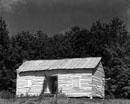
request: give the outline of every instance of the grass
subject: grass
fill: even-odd
[[[34,98],[20,98],[12,99],[14,98],[10,99],[0,99],[0,104],[130,104],[130,100],[118,99],[108,99],[110,100],[95,99],[91,100],[87,98],[61,98],[47,97],[43,99],[39,99],[36,97],[32,97]]]

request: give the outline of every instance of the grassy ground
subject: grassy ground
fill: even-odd
[[[86,98],[57,98],[47,97],[43,99],[33,98],[25,98],[9,99],[0,99],[0,104],[130,104],[130,100],[118,99],[108,99],[110,100],[95,99],[91,100]]]

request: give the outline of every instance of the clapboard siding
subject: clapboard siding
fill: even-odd
[[[30,95],[36,95],[36,96],[40,94],[42,89],[44,77],[42,76],[37,76],[33,75],[35,76],[31,75],[32,76],[28,75],[30,76],[17,76],[17,89],[16,94],[17,96],[29,94]],[[28,80],[31,80],[31,88],[30,89],[28,88],[27,87]]]
[[[64,74],[58,74],[58,89],[63,91],[61,92],[69,96],[71,95],[71,97],[78,97],[79,95],[82,96],[86,96],[90,97],[92,90],[92,74],[90,73],[75,73],[77,74],[73,73],[75,74],[66,74],[68,75]],[[78,77],[79,79],[79,88],[75,89],[74,87],[73,89],[73,78],[77,77],[76,78]]]
[[[95,69],[93,74],[92,81],[93,97],[94,96],[104,97],[104,80],[103,80],[105,75],[104,74],[103,66],[102,66],[101,62],[100,62],[97,68],[98,69]]]
[[[103,65],[102,67],[101,61],[98,66],[96,72],[95,70],[94,76],[101,78],[104,78],[105,75],[104,74]]]

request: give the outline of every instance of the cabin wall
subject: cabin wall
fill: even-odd
[[[101,61],[98,66],[93,72],[92,82],[93,96],[103,97],[102,98],[104,97],[104,80],[105,76],[102,64],[101,65]]]
[[[22,95],[20,94],[27,95],[25,94],[32,95],[39,95],[41,92],[43,87],[44,79],[44,75],[49,76],[57,76],[58,82],[58,91],[63,91],[61,92],[71,97],[75,97],[86,96],[90,97],[92,93],[92,70],[90,69],[75,69],[71,70],[71,69],[69,70],[60,70],[40,71],[20,73],[17,78],[17,88],[16,95]],[[31,80],[31,84],[32,84],[30,89],[26,86],[28,86],[28,80]],[[77,82],[77,77],[79,83],[78,88],[76,87],[77,88],[74,87],[77,86],[76,80]],[[52,90],[50,85],[49,84],[50,88],[49,91],[51,91]],[[74,79],[76,79],[75,81],[74,83]]]
[[[33,75],[29,75],[29,74],[28,72],[28,76],[21,76],[17,75],[17,84],[16,95],[19,96],[23,95],[24,96],[28,94],[28,95],[32,95],[35,96],[33,95],[37,96],[41,93],[43,84],[44,76],[40,76],[36,75],[38,76]]]
[[[92,93],[92,84],[91,86],[92,78],[92,73],[75,73],[71,74],[66,74],[68,75],[64,74],[58,74],[58,90],[64,94],[70,97],[78,97],[85,96],[90,97]],[[74,81],[75,79],[75,83]]]

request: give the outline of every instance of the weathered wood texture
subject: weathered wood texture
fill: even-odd
[[[24,96],[28,94],[29,95],[35,95],[36,96],[40,94],[42,89],[44,77],[42,76],[31,76],[27,75],[29,76],[21,76],[23,77],[19,76],[17,78],[17,86],[16,95],[19,96],[24,95]],[[28,87],[28,82],[31,81],[31,85],[29,86]]]
[[[21,73],[17,75],[17,88],[16,95],[20,96],[21,94],[24,95],[28,94],[29,95],[34,95],[36,96],[40,94],[42,90],[43,86],[44,79],[44,75],[49,76],[57,76],[58,82],[58,91],[59,91],[70,97],[77,97],[88,96],[86,97],[96,96],[103,97],[104,95],[104,85],[103,80],[104,76],[104,72],[102,64],[101,63],[94,69],[76,69],[70,70],[66,69],[62,70],[50,70],[31,72],[27,72]],[[50,86],[49,88],[50,92],[52,90],[52,86],[48,85]],[[48,84],[52,81],[51,80],[47,80],[49,81]]]
[[[92,92],[93,90],[92,95],[95,96],[104,97],[104,78],[105,76],[102,64],[100,63],[102,62],[100,62],[97,68],[94,70],[92,80]]]
[[[38,95],[40,94],[43,87],[44,77],[45,74],[50,76],[57,75],[58,81],[58,88],[59,92],[61,89],[63,93],[71,97],[86,96],[90,97],[92,90],[91,83],[92,79],[91,74],[92,76],[91,70],[82,70],[76,69],[78,70],[74,69],[76,70],[71,70],[70,72],[67,70],[48,71],[36,72],[28,72],[20,74],[20,77],[18,74],[17,81],[17,88],[16,95],[20,96],[21,94],[24,95],[28,94],[29,95]],[[73,78],[79,78],[79,83],[78,81],[79,87],[77,88],[73,88]],[[28,88],[28,81],[31,80],[31,85],[32,83],[31,87],[29,86]],[[52,90],[50,89],[49,89],[50,91]],[[48,81],[50,81],[49,79]],[[49,82],[48,83],[49,85]]]
[[[90,97],[92,92],[92,88],[91,84],[92,78],[92,74],[90,73],[83,73],[77,74],[79,73],[76,73],[72,74],[66,74],[68,75],[64,74],[59,74],[58,77],[58,87],[59,91],[63,91],[61,92],[65,94],[68,96],[73,97],[86,96]],[[78,78],[79,80],[79,82],[76,82],[80,84],[78,85],[76,89],[74,85],[74,84],[73,80],[74,82],[74,78]]]

